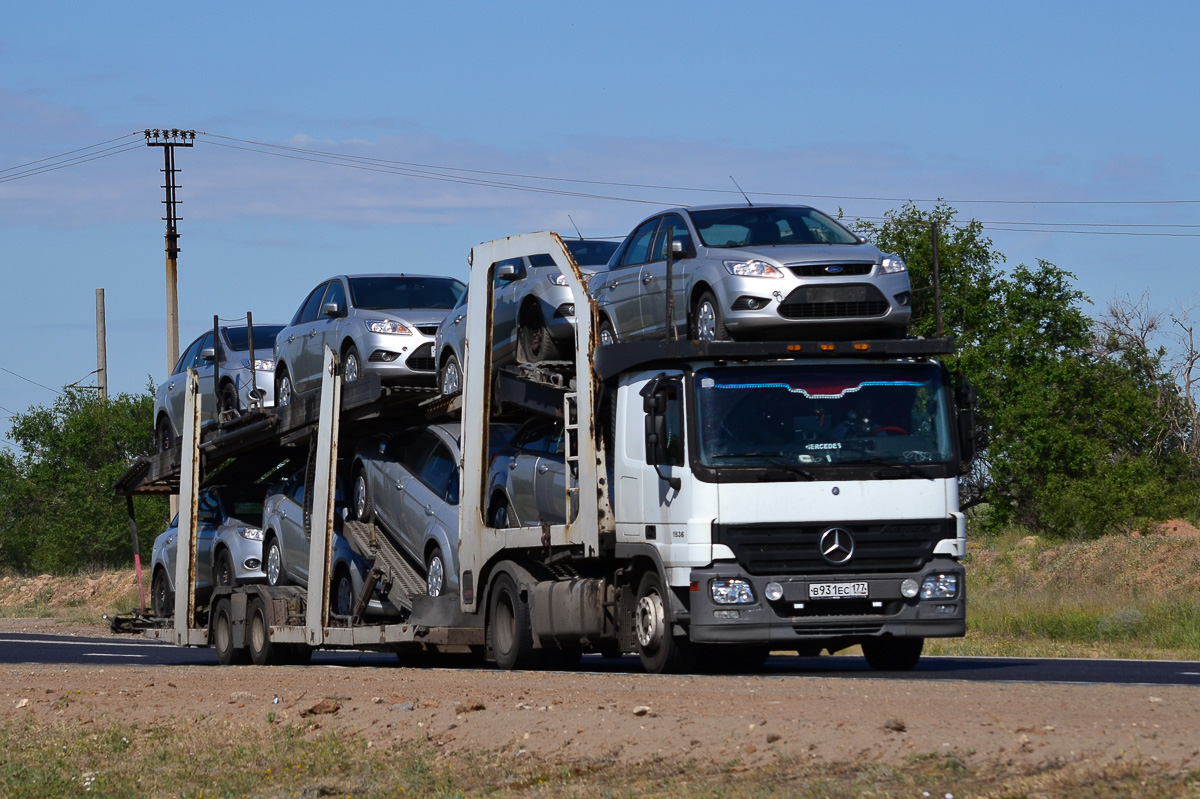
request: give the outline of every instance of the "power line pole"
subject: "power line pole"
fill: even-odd
[[[177,270],[178,242],[176,196],[174,147],[192,147],[195,139],[195,130],[163,129],[146,129],[144,132],[148,146],[162,147],[164,151],[165,199],[167,215],[164,219],[167,224],[165,237],[166,253],[167,330],[168,336],[168,372],[173,368],[179,356],[178,309]]]
[[[96,296],[96,326],[97,360],[97,380],[100,400],[108,399],[108,391],[106,345],[105,295],[103,288],[97,288],[95,292]]]

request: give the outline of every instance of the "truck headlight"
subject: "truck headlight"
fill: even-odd
[[[756,601],[752,588],[748,582],[739,578],[717,579],[712,582],[710,587],[713,602],[717,604],[750,604]]]
[[[768,601],[776,601],[782,598],[783,594],[783,588],[780,583],[773,581],[767,583],[764,590],[765,596]]]
[[[885,255],[881,262],[880,269],[880,274],[889,274],[902,272],[906,271],[906,263],[900,258],[893,255]]]
[[[926,576],[922,583],[920,595],[922,599],[954,599],[957,595],[957,587],[958,575],[951,573],[938,573]]]
[[[781,278],[785,276],[779,268],[759,260],[752,259],[743,261],[736,261],[728,260],[723,262],[726,269],[731,275],[740,276],[775,278]]]
[[[380,319],[382,320],[366,320],[365,323],[368,330],[375,333],[395,334],[404,335],[411,335],[410,329],[402,323],[392,320]]]

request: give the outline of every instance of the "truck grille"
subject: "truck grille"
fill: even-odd
[[[786,319],[818,319],[879,317],[887,313],[889,306],[888,301],[876,287],[866,284],[853,284],[836,286],[802,286],[791,292],[779,306],[779,314]]]
[[[789,264],[785,265],[796,277],[839,277],[868,275],[872,270],[875,264],[868,262],[851,262],[844,263]]]
[[[413,371],[425,371],[432,372],[436,370],[436,364],[433,352],[433,342],[429,342],[414,350],[406,360],[406,366]]]
[[[956,536],[954,520],[919,520],[895,522],[857,522],[806,524],[774,523],[737,525],[713,524],[713,541],[730,547],[740,565],[753,575],[770,575],[911,572],[928,562],[938,541]],[[846,563],[836,566],[826,563],[819,550],[821,534],[832,527],[838,527],[849,532],[854,539],[854,552]]]

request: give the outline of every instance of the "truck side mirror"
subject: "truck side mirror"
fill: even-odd
[[[664,475],[660,465],[673,463],[669,450],[667,417],[669,385],[661,375],[654,378],[641,390],[640,394],[643,398],[643,409],[645,413],[645,443],[647,464],[653,465],[660,478],[666,481],[671,488],[677,491],[681,488],[682,482],[681,478]]]
[[[964,379],[963,383],[955,390],[955,396],[957,415],[957,426],[959,438],[961,458],[960,473],[965,473],[977,455],[978,445],[978,435],[976,425],[976,411],[977,391]]]

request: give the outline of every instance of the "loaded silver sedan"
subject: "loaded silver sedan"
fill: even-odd
[[[352,513],[359,521],[374,521],[409,558],[423,568],[427,579],[427,592],[431,596],[458,592],[458,508],[460,484],[459,464],[461,460],[459,423],[444,423],[409,429],[397,434],[378,436],[363,440],[356,449],[352,469]],[[489,426],[491,438],[490,451],[497,451],[504,446],[515,431],[514,425],[494,423]]]
[[[487,484],[487,517],[491,526],[499,528],[540,525],[544,521],[550,524],[563,524],[567,522],[566,507],[567,467],[564,456],[564,433],[562,420],[549,417],[537,417],[524,424],[513,437],[509,445],[500,451],[491,459]],[[572,500],[571,518],[577,510],[577,500]]]
[[[187,368],[194,368],[198,374],[202,424],[212,421],[217,417],[217,397],[219,393],[223,408],[242,412],[252,407],[273,407],[274,358],[273,351],[276,336],[283,329],[282,325],[263,324],[253,326],[254,354],[249,351],[250,329],[245,325],[220,327],[219,347],[211,329],[188,344],[167,380],[159,386],[155,394],[155,444],[159,451],[169,449],[181,436]],[[220,386],[213,385],[219,371]]]
[[[902,259],[882,252],[828,216],[808,206],[752,206],[673,208],[644,220],[627,237],[604,269],[589,280],[589,294],[596,299],[601,315],[600,332],[601,343],[663,337],[668,329],[666,279],[668,230],[673,232],[673,327],[679,336],[702,341],[738,339],[796,339],[814,336],[903,336],[912,313],[909,275]]]
[[[377,373],[386,384],[435,385],[436,371],[433,340],[437,327],[465,290],[463,282],[451,278],[427,275],[379,274],[332,277],[314,288],[300,306],[289,325],[278,334],[275,343],[275,396],[279,405],[288,405],[294,392],[306,392],[319,386],[323,348],[328,345],[341,359],[344,381],[351,382],[367,372]]]
[[[575,315],[574,302],[568,283],[548,253],[510,259],[496,264],[493,298],[493,366],[514,362],[526,363],[571,358],[575,345]],[[464,349],[467,297],[466,293],[437,329],[438,385],[444,395],[460,391]],[[585,275],[592,274],[604,267],[619,244],[613,241],[580,239],[564,239],[564,243]]]

